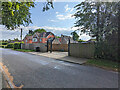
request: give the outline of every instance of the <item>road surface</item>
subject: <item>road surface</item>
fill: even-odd
[[[1,49],[0,47],[0,52],[2,51],[2,61],[9,69],[9,71],[14,78],[14,84],[17,86],[24,85],[23,88],[118,88],[118,73],[111,71],[109,71],[95,67],[90,66],[86,66],[82,65],[74,64],[66,62],[60,61],[53,59],[41,56],[34,55],[22,52],[15,51],[8,49]]]

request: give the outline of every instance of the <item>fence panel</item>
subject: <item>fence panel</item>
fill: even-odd
[[[94,53],[95,49],[94,43],[71,43],[70,46],[70,55],[75,57],[86,58],[93,58],[94,57]]]

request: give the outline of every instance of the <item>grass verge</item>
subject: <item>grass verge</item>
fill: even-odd
[[[16,51],[27,52],[34,52],[34,50],[30,50],[22,49],[12,49]]]
[[[88,60],[85,64],[87,65],[91,65],[99,67],[104,69],[116,71],[118,72],[119,70],[118,69],[119,67],[118,62],[115,62],[107,60],[101,60],[92,59]]]

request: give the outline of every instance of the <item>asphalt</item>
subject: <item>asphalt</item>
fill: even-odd
[[[27,53],[15,51],[8,49],[1,49],[0,47],[0,51],[2,51],[2,62],[8,67],[9,71],[13,77],[14,79],[14,84],[17,86],[24,85],[23,88],[118,88],[118,74],[117,72],[109,71],[99,68],[91,66],[86,66],[77,64],[73,64],[68,62],[60,61],[54,59],[36,55],[34,55]]]

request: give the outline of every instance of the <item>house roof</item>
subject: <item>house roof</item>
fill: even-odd
[[[38,37],[47,37],[50,33],[54,35],[53,33],[49,32],[44,32],[40,33],[36,32],[35,35],[36,33]]]
[[[25,38],[29,39],[32,39],[32,36],[25,36],[24,40]]]
[[[55,38],[52,43],[55,44],[61,44],[61,41],[60,43],[59,38]]]

